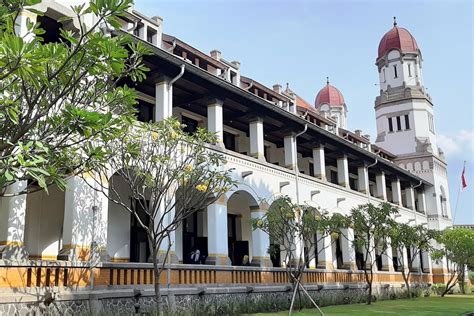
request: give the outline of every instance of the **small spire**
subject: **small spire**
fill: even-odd
[[[286,85],[286,89],[288,92],[289,88],[289,84],[287,81]]]
[[[394,16],[393,19],[394,21],[393,24],[395,28],[397,25],[396,17]]]
[[[327,85],[329,85],[329,77],[326,77],[327,81]]]

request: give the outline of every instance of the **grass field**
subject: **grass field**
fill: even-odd
[[[436,316],[463,315],[470,312],[474,312],[474,295],[451,295],[443,298],[437,297],[420,298],[409,300],[397,300],[381,301],[371,304],[373,305],[359,304],[331,306],[321,308],[326,316],[346,315],[370,316],[373,315],[425,315]],[[318,315],[317,309],[308,309],[294,313],[295,316]],[[274,313],[254,314],[257,315],[284,315],[289,312],[282,312],[278,313]]]

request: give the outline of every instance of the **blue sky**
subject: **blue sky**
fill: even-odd
[[[378,78],[377,68],[374,64],[380,39],[392,26],[392,17],[397,16],[398,25],[407,28],[416,38],[424,59],[423,67],[424,83],[435,104],[436,126],[440,146],[445,151],[448,161],[451,206],[454,211],[463,163],[467,159],[466,172],[469,187],[460,195],[456,223],[474,223],[474,161],[473,62],[473,2],[466,0],[422,1],[249,1],[172,0],[168,1],[144,0],[135,0],[137,9],[149,16],[161,16],[164,20],[164,32],[173,35],[207,53],[214,49],[219,49],[227,61],[237,60],[241,62],[241,73],[269,86],[289,83],[290,87],[312,104],[317,92],[325,84],[326,76],[330,77],[331,83],[341,90],[347,103],[349,128],[353,130],[359,128],[375,137],[376,131],[373,104],[379,89],[376,85]]]

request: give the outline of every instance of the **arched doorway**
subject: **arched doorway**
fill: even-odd
[[[65,200],[65,192],[61,190],[55,185],[51,185],[48,189],[48,192],[41,190],[27,195],[26,202],[25,235],[25,247],[31,259],[52,260],[56,260],[62,245],[63,222],[64,218]]]
[[[148,239],[145,231],[139,223],[134,214],[132,214],[123,206],[111,201],[108,206],[108,232],[107,249],[111,262],[147,262],[149,258],[150,254]],[[144,207],[148,200],[138,200],[132,197],[132,193],[126,182],[119,174],[115,173],[109,180],[109,193],[112,199],[115,199],[125,204],[139,214],[140,219],[143,223],[147,224],[149,220],[147,215],[144,211]]]
[[[258,203],[250,193],[240,190],[233,193],[229,198],[227,202],[227,227],[228,249],[228,254],[231,261],[232,265],[236,266],[245,265],[250,265],[251,259],[253,257],[252,240],[251,211],[259,210]]]
[[[207,220],[207,212],[204,210],[200,210],[195,212],[183,220],[183,221],[176,231],[176,252],[179,261],[185,264],[204,264],[208,255]]]

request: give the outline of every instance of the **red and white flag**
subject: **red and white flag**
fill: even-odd
[[[465,164],[464,162],[463,172],[462,170],[461,180],[462,190],[463,190],[468,186],[467,181],[465,175]]]

